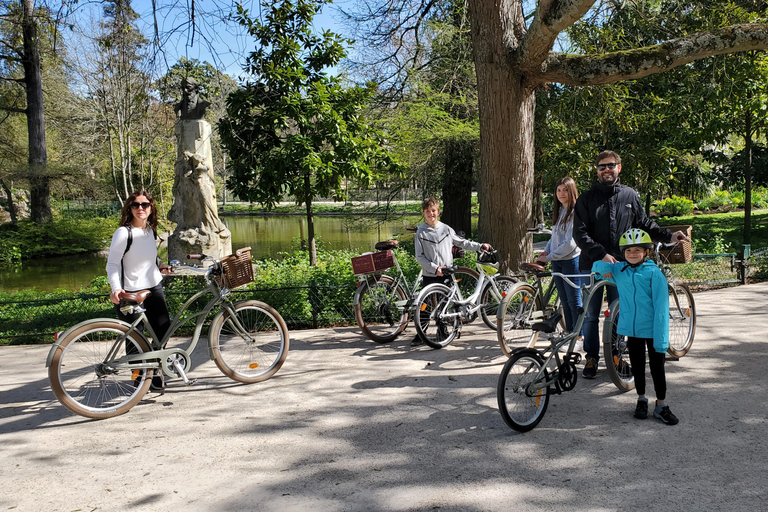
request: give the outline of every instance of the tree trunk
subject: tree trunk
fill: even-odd
[[[50,191],[49,178],[47,174],[47,157],[42,82],[36,20],[34,16],[34,0],[21,0],[24,12],[22,23],[24,80],[26,89],[28,135],[30,196],[31,218],[36,223],[50,221],[52,217],[50,202]]]
[[[526,235],[526,228],[532,225],[531,215],[534,168],[534,132],[535,86],[525,80],[521,70],[514,68],[509,50],[519,44],[507,28],[515,27],[518,32],[522,30],[523,22],[518,3],[510,0],[494,1],[474,0],[468,2],[474,62],[476,71],[480,128],[479,219],[479,240],[490,243],[498,250],[502,269],[517,269],[520,263],[533,257],[531,238]]]
[[[10,216],[10,220],[11,224],[16,225],[18,220],[17,218],[15,205],[13,201],[12,190],[12,185],[9,187],[0,177],[0,185],[5,192],[7,197],[7,208]]]
[[[752,159],[753,135],[752,130],[753,125],[752,112],[750,109],[746,109],[745,130],[746,137],[745,138],[745,192],[744,215],[743,240],[744,245],[751,245],[751,210],[752,206],[751,202],[752,182]]]
[[[455,140],[448,140],[445,144],[445,167],[443,176],[442,193],[443,210],[441,214],[441,220],[456,231],[462,231],[466,237],[471,237],[471,202],[473,181],[473,154],[474,148],[473,144],[467,141]]]
[[[304,179],[305,193],[305,198],[308,226],[307,241],[308,239],[309,260],[310,266],[316,266],[317,262],[317,255],[315,238],[313,214],[312,201],[312,196],[310,178],[309,174],[307,174]]]

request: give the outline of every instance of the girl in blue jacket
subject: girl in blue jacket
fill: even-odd
[[[647,345],[650,370],[657,398],[653,416],[660,419],[666,424],[673,425],[679,422],[666,403],[665,353],[668,347],[669,325],[669,299],[667,281],[657,265],[648,259],[653,243],[647,232],[633,227],[620,237],[619,245],[626,261],[613,263],[596,261],[591,269],[601,277],[616,284],[619,292],[620,312],[616,332],[627,337],[627,346],[638,399],[634,416],[640,420],[648,417],[648,401],[645,395],[645,350]]]

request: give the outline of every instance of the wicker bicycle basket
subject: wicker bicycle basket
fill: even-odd
[[[251,260],[250,246],[236,250],[235,253],[221,259],[220,262],[222,269],[221,284],[231,289],[244,285],[254,280],[254,272]]]
[[[690,241],[684,241],[676,244],[673,248],[660,250],[659,255],[663,262],[667,264],[678,264],[690,262],[692,259],[692,246]],[[690,239],[692,235],[692,225],[675,225],[673,226],[663,226],[672,232],[681,231]]]

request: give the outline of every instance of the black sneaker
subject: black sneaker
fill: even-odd
[[[634,414],[634,417],[638,419],[646,419],[648,415],[648,400],[638,399],[636,407]]]
[[[424,343],[423,341],[418,334],[413,338],[413,339],[411,342],[411,346],[418,346],[423,344]]]
[[[593,358],[588,358],[586,362],[582,373],[583,377],[588,379],[592,379],[596,378],[597,368],[597,359]]]
[[[677,417],[670,410],[669,406],[665,405],[661,405],[656,407],[653,413],[654,417],[661,419],[665,424],[670,425],[676,425],[679,421]]]

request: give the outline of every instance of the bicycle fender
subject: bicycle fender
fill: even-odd
[[[62,333],[52,345],[47,356],[45,366],[46,368],[50,367],[53,358],[56,353],[61,347],[60,340],[66,339],[73,331],[94,323],[98,323],[107,321],[119,324],[125,326],[127,330],[132,325],[124,321],[113,318],[96,318],[84,321],[69,328]],[[138,333],[138,331],[134,331],[134,333]],[[143,334],[141,334],[142,338]]]
[[[520,354],[521,355],[528,355],[535,356],[541,358],[541,354],[537,350],[533,348],[519,347],[512,350],[510,357]]]

